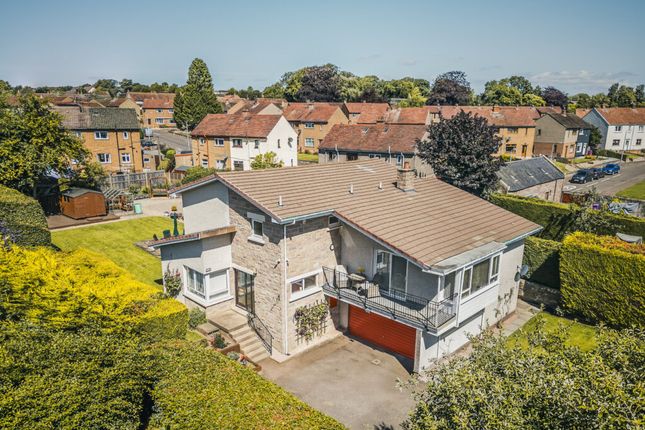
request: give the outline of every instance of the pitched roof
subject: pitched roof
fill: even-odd
[[[556,106],[543,106],[541,107],[537,107],[535,108],[539,113],[543,115],[549,113],[554,113],[561,114],[562,112],[562,107]]]
[[[106,103],[106,107],[118,107],[122,104],[128,99],[124,97],[119,97],[121,98],[115,98]]]
[[[509,162],[502,166],[497,174],[503,184],[507,186],[509,192],[515,192],[537,185],[550,182],[555,180],[564,179],[564,174],[544,156]]]
[[[591,108],[576,108],[575,114],[579,117],[582,118],[592,110]]]
[[[103,194],[102,192],[85,188],[77,188],[73,187],[66,190],[61,193],[62,195],[70,197],[76,197],[89,193]]]
[[[305,122],[324,123],[329,121],[329,120],[340,107],[338,104],[321,102],[315,102],[313,103],[291,103],[285,108],[283,113],[286,119],[290,122]]]
[[[282,116],[280,115],[254,115],[243,113],[239,114],[209,114],[203,119],[191,133],[192,136],[197,136],[234,137],[266,138],[276,125]]]
[[[389,104],[385,103],[370,103],[361,102],[357,103],[345,103],[345,107],[350,114],[358,114],[358,117],[354,119],[354,122],[360,124],[372,124],[383,120],[383,117],[389,109]]]
[[[525,106],[511,107],[513,106],[441,106],[441,114],[443,118],[451,118],[461,111],[486,118],[490,124],[499,127],[535,127],[535,120],[539,118],[540,114],[535,107]]]
[[[641,125],[645,124],[645,108],[620,108],[617,107],[613,108],[594,108],[610,125]]]
[[[150,92],[128,92],[127,97],[132,99],[136,102],[143,102],[147,99],[167,99],[171,97],[174,99],[175,93]]]
[[[229,108],[227,112],[229,114],[233,114],[237,113],[246,112],[253,114],[259,114],[263,110],[271,105],[273,105],[282,111],[282,103],[279,101],[275,101],[271,99],[258,99],[256,100],[241,100]]]
[[[175,94],[171,94],[163,97],[153,98],[148,98],[144,99],[142,107],[145,109],[173,109]]]
[[[139,123],[135,109],[124,109],[112,107],[88,108],[77,106],[55,106],[51,108],[63,116],[63,126],[68,129],[73,130],[139,130]]]
[[[300,217],[332,213],[424,267],[439,267],[444,260],[494,242],[502,244],[538,230],[539,226],[523,218],[435,178],[415,178],[415,192],[403,192],[395,186],[397,168],[378,159],[343,163],[330,163],[297,167],[254,171],[218,173],[182,187],[180,191],[218,180],[268,214],[278,222],[287,223]],[[302,183],[307,183],[307,192],[302,191]]]
[[[415,125],[424,125],[429,124],[430,120],[429,113],[436,107],[428,106],[416,107],[400,108],[388,111],[384,116],[384,121],[387,123],[391,123]]]
[[[350,150],[355,151],[388,153],[388,148],[391,153],[414,153],[417,139],[422,139],[426,132],[426,125],[379,124],[366,125],[360,124],[349,125],[341,124],[334,125],[319,146],[319,150],[329,149]]]
[[[556,121],[563,126],[568,129],[587,129],[591,128],[591,125],[583,120],[579,117],[575,115],[571,114],[566,115],[554,113],[550,113],[546,114]]]

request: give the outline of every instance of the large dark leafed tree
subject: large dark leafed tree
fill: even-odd
[[[452,71],[440,75],[435,79],[428,98],[425,104],[432,105],[469,105],[472,95],[472,90],[464,72],[458,71]]]
[[[296,100],[301,101],[315,101],[320,102],[329,101],[340,101],[340,94],[338,68],[331,64],[320,66],[313,66],[306,69],[300,81],[300,86],[295,95]]]
[[[174,118],[179,128],[191,130],[209,113],[222,113],[223,109],[214,92],[212,78],[207,66],[203,60],[196,58],[191,64],[189,69],[187,82],[185,86],[178,90],[174,102]]]
[[[496,173],[501,165],[501,160],[492,155],[498,151],[501,140],[496,134],[495,128],[489,125],[485,118],[461,111],[451,119],[443,120],[428,127],[428,137],[418,143],[419,156],[433,168],[435,174],[438,178],[473,194],[481,196],[495,187],[497,180]]]
[[[550,86],[543,89],[541,96],[544,100],[547,106],[561,106],[566,107],[569,102],[568,96],[560,90],[554,87]]]

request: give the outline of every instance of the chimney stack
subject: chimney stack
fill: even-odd
[[[415,172],[411,169],[408,161],[403,163],[403,167],[398,169],[397,179],[396,186],[401,190],[407,192],[415,191],[414,180],[415,182]]]

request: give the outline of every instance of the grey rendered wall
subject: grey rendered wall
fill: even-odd
[[[183,217],[184,215],[186,234],[203,231],[229,225],[228,196],[228,191],[226,187],[217,181],[182,193]]]

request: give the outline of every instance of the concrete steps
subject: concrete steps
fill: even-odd
[[[253,361],[257,363],[265,358],[269,357],[269,353],[256,333],[248,324],[246,317],[232,310],[227,310],[222,312],[207,314],[208,325],[213,326],[225,332],[238,343],[243,354],[250,358]]]

